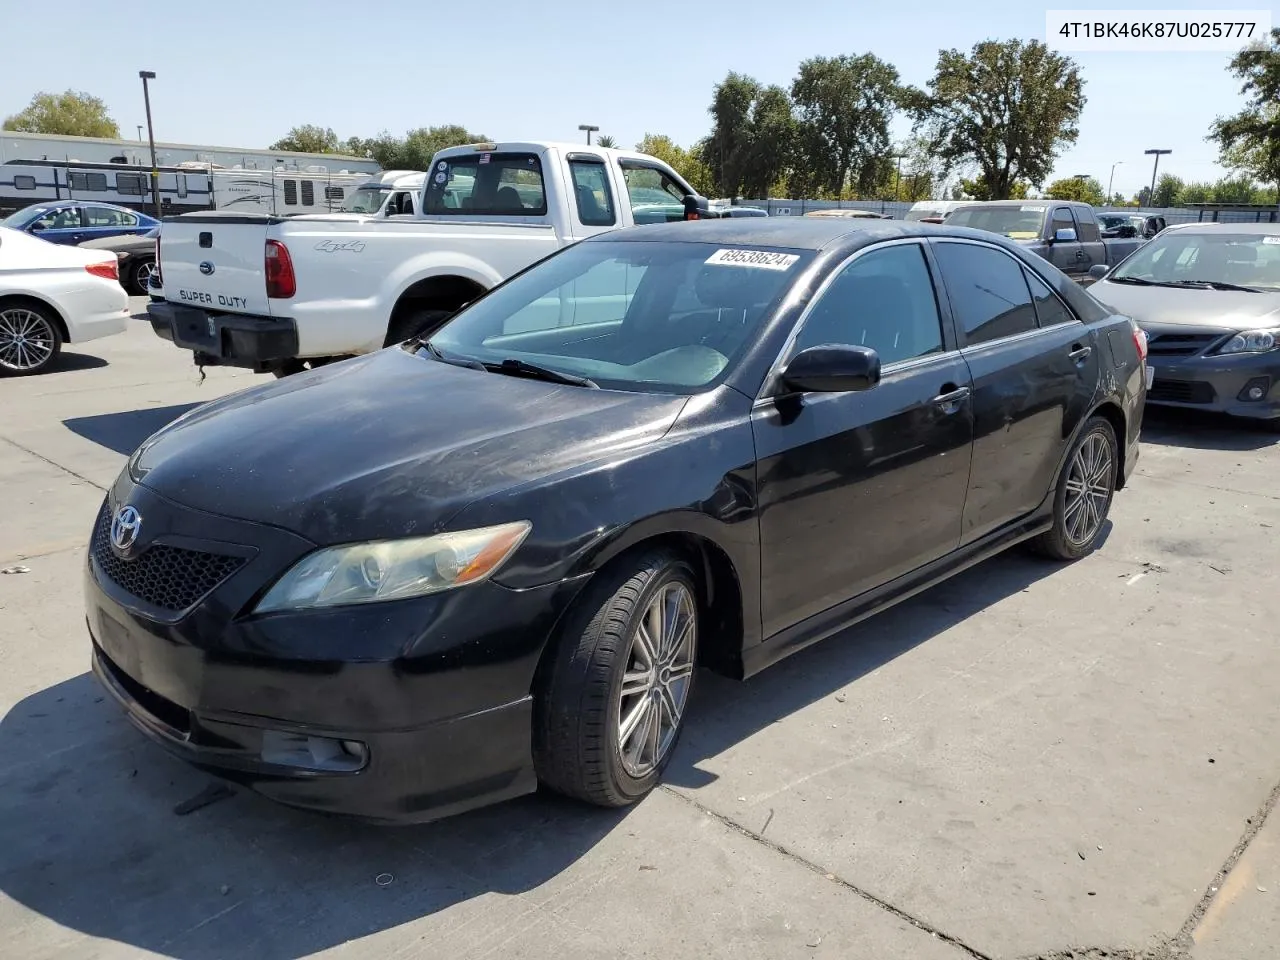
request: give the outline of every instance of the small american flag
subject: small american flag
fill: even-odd
[[[486,153],[481,156],[479,163],[482,164],[486,164],[490,162],[491,156],[490,154]]]

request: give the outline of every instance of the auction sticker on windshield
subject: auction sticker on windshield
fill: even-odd
[[[800,259],[798,255],[786,254],[757,250],[733,249],[720,249],[705,261],[707,265],[726,265],[783,271],[788,269]]]

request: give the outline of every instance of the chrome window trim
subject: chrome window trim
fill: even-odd
[[[753,406],[760,401],[773,399],[770,391],[780,372],[784,359],[790,351],[813,310],[820,301],[836,278],[852,263],[864,255],[892,247],[913,244],[919,246],[922,259],[928,268],[928,259],[923,247],[926,237],[907,237],[878,242],[863,247],[855,251],[834,267],[813,294],[794,324],[792,329],[769,368],[756,396],[753,401]],[[933,354],[896,362],[882,367],[882,376],[885,371],[893,372],[917,361],[950,354],[958,355],[958,351],[944,351],[944,354]],[[937,303],[937,290],[933,290],[939,322],[939,333],[943,334],[941,305]],[[942,336],[943,344],[946,338]]]

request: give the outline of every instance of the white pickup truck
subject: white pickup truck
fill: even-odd
[[[566,245],[601,232],[635,224],[709,216],[708,205],[674,170],[652,156],[591,146],[532,142],[477,144],[443,150],[434,157],[421,197],[422,213],[411,216],[368,216],[349,212],[288,217],[211,212],[167,217],[161,229],[157,262],[164,298],[147,306],[154,332],[192,354],[196,364],[238,366],[281,376],[429,333],[457,310],[512,275]]]

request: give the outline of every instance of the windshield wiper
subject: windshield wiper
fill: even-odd
[[[1169,282],[1169,285],[1184,286],[1208,289],[1257,293],[1262,291],[1252,287],[1217,281],[1199,280],[1179,280]]]
[[[433,358],[441,362],[457,366],[485,371],[489,370],[481,361],[470,358],[462,357],[451,357],[446,355],[428,340],[420,340],[421,346],[426,349]]]
[[[504,358],[500,363],[484,363],[484,368],[490,371],[510,375],[520,375],[555,383],[598,389],[598,384],[587,378],[554,370],[514,358]]]
[[[1120,277],[1112,276],[1107,278],[1108,282],[1115,283],[1124,283],[1138,285],[1159,285],[1155,282],[1138,277],[1130,277],[1126,276]]]

